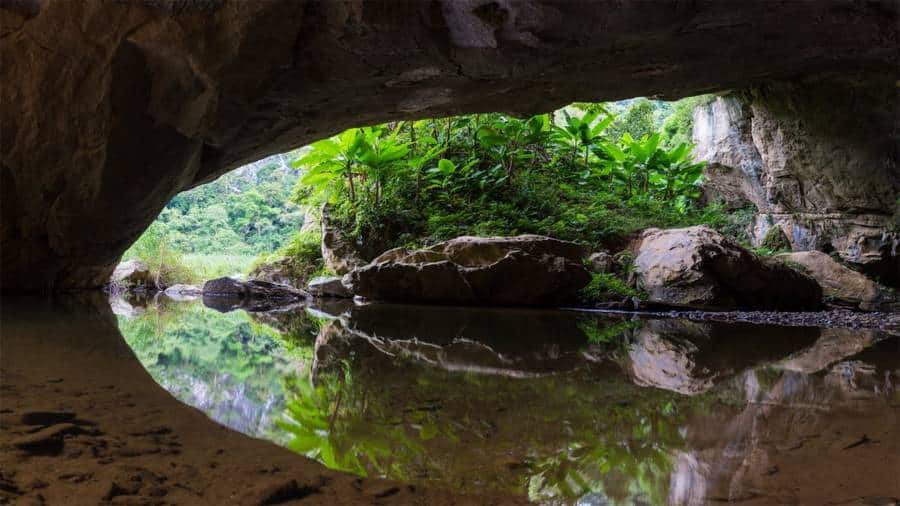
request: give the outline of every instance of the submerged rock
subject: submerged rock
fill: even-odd
[[[353,295],[350,291],[343,283],[341,277],[317,277],[310,281],[306,288],[309,294],[315,297],[353,298]]]
[[[828,255],[819,251],[804,251],[777,255],[776,258],[789,264],[794,264],[816,280],[822,287],[824,296],[834,303],[860,309],[865,311],[900,310],[900,299],[890,290],[879,285],[864,275],[845,266],[840,264]]]
[[[822,290],[815,280],[777,261],[760,257],[741,247],[708,226],[697,226],[687,228],[663,230],[650,228],[643,234],[635,264],[639,284],[649,295],[649,302],[681,307],[716,308],[778,309],[788,310],[809,309],[821,306]]]
[[[583,251],[577,244],[536,235],[525,235],[514,237],[460,237],[423,250],[395,249],[387,251],[367,265],[354,270],[343,281],[354,294],[373,300],[420,302],[469,305],[473,304],[541,306],[560,304],[568,300],[581,288],[589,283],[590,275],[581,262]]]

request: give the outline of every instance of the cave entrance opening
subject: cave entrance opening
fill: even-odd
[[[222,276],[244,278],[251,274],[302,288],[314,275],[334,273],[336,264],[367,261],[390,248],[400,246],[426,246],[460,235],[510,235],[534,233],[620,250],[640,227],[685,224],[723,218],[718,207],[710,209],[700,189],[701,166],[691,160],[693,107],[713,99],[710,95],[669,102],[639,97],[610,103],[576,103],[551,113],[522,118],[490,113],[396,122],[347,130],[333,137],[238,168],[213,181],[176,195],[124,256],[123,261],[139,260],[158,271],[150,276],[166,285],[202,282]],[[324,205],[343,242],[335,246],[343,251],[322,259],[322,211]],[[350,260],[336,257],[346,252]]]

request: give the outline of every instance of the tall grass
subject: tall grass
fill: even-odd
[[[226,276],[237,278],[243,277],[244,273],[248,271],[255,257],[250,255],[207,254],[196,253],[182,255],[184,264],[203,281]]]
[[[154,223],[145,232],[123,256],[123,260],[138,260],[148,265],[152,277],[158,286],[170,286],[174,284],[198,284],[207,280],[225,276],[240,277],[248,270],[255,257],[247,255],[204,254],[185,254],[173,248],[167,236],[158,224]]]
[[[157,286],[169,286],[179,283],[191,283],[196,282],[197,278],[194,272],[185,264],[181,253],[172,248],[165,233],[161,229],[158,224],[153,223],[129,249],[123,256],[123,260],[138,260],[146,264],[150,270],[151,276]]]

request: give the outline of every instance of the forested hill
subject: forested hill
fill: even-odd
[[[161,235],[166,237],[170,247],[183,253],[238,255],[252,255],[277,250],[303,223],[303,211],[288,198],[298,177],[298,171],[290,167],[290,162],[297,156],[294,151],[264,159],[237,169],[212,182],[182,193],[173,198],[153,225]]]

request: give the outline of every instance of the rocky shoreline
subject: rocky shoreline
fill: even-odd
[[[860,312],[842,309],[798,312],[774,311],[711,311],[691,310],[635,311],[612,309],[566,308],[564,309],[574,311],[659,318],[679,318],[697,321],[710,321],[732,323],[743,323],[773,325],[795,327],[813,327],[864,329],[874,329],[891,332],[900,332],[900,312]]]

